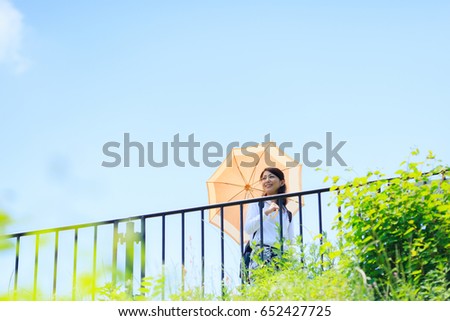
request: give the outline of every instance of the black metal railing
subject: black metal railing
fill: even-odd
[[[302,240],[306,239],[305,228],[311,236],[324,233],[324,220],[330,224],[338,209],[333,203],[325,209],[322,204],[323,193],[330,194],[330,188],[323,188],[308,191],[195,207],[90,223],[4,235],[11,245],[11,250],[5,252],[0,255],[4,280],[0,285],[0,293],[9,293],[13,299],[24,299],[19,295],[25,288],[30,299],[58,300],[62,298],[74,300],[86,298],[85,291],[93,301],[99,297],[99,285],[105,283],[113,287],[119,284],[125,284],[126,293],[131,296],[139,291],[140,282],[152,275],[161,275],[171,282],[170,278],[176,278],[183,289],[186,284],[201,287],[203,295],[207,292],[215,292],[219,287],[222,294],[226,285],[239,283],[239,267],[240,257],[244,247],[243,219],[245,206],[250,203],[285,198],[298,202],[299,206],[297,217],[293,216],[296,232]],[[225,234],[225,219],[227,208],[239,206],[240,232],[240,247]],[[220,216],[220,230],[207,223],[206,211],[219,210]],[[181,273],[168,274],[167,269],[171,264],[176,269],[181,268]],[[167,286],[163,286],[158,299],[165,299]],[[98,266],[102,264],[108,269],[108,273]],[[200,258],[199,265],[193,262]],[[191,279],[186,278],[191,272]],[[187,257],[187,251],[192,252]],[[190,263],[191,269],[187,270]]]

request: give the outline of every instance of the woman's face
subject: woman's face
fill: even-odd
[[[284,185],[284,180],[280,180],[277,176],[272,173],[268,171],[266,171],[262,174],[261,179],[261,181],[264,192],[267,195],[273,195],[277,193],[280,186]]]

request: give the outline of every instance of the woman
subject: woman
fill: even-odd
[[[252,236],[250,242],[257,247],[253,250],[249,265],[249,270],[256,268],[259,260],[254,260],[254,255],[261,255],[259,250],[261,242],[260,223],[260,206],[263,206],[263,242],[264,246],[262,256],[263,262],[268,263],[276,256],[276,251],[274,251],[274,246],[280,243],[280,228],[282,225],[282,234],[283,240],[294,240],[294,231],[293,224],[291,224],[292,216],[291,212],[286,209],[286,199],[281,199],[281,206],[282,224],[280,224],[280,219],[279,215],[280,211],[278,200],[274,200],[257,203],[250,203],[248,209],[244,229],[247,234]],[[264,192],[263,196],[267,196],[286,193],[286,187],[284,173],[278,168],[270,167],[263,170],[260,176],[262,187]]]

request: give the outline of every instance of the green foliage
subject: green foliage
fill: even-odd
[[[132,297],[128,294],[124,285],[122,284],[114,284],[110,282],[109,282],[104,285],[98,288],[98,297],[97,295],[98,300],[103,301],[127,301],[132,299]]]
[[[433,165],[434,155],[430,153],[424,162],[411,162],[402,164],[405,168],[397,171],[398,178],[387,180],[380,172],[370,172],[364,177],[357,178],[342,186],[335,185],[332,189],[337,191],[338,204],[342,209],[335,226],[347,248],[355,253],[357,262],[374,286],[379,299],[392,299],[397,300],[412,299],[437,299],[448,298],[448,290],[440,291],[438,296],[433,295],[435,289],[429,287],[437,282],[436,275],[445,275],[440,281],[439,288],[449,288],[450,276],[448,269],[450,258],[450,185],[447,179],[448,168]],[[417,156],[419,151],[414,151],[412,156]],[[369,182],[375,176],[378,180]]]
[[[231,296],[230,300],[254,300],[258,301],[267,300],[272,301],[297,300],[304,301],[327,300],[371,300],[373,297],[372,290],[364,283],[365,275],[347,263],[350,261],[336,246],[325,240],[322,245],[311,245],[306,247],[301,245],[290,247],[280,259],[274,259],[273,264],[263,265],[252,273],[252,282],[241,287],[237,294]],[[339,260],[337,254],[339,252]]]
[[[144,279],[142,283],[141,281],[141,287],[139,291],[140,293],[139,298],[142,299],[146,298],[151,299],[160,299],[163,295],[165,287],[165,277],[163,276],[156,278],[150,276],[145,278]]]
[[[4,212],[0,210],[0,236],[3,235],[5,232],[7,225],[11,223],[11,220],[9,216]],[[0,251],[6,249],[10,247],[11,245],[7,240],[3,239],[0,237]]]

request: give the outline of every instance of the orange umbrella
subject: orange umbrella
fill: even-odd
[[[252,198],[261,197],[263,192],[260,180],[260,174],[267,167],[276,167],[284,172],[287,188],[287,192],[294,192],[301,191],[301,165],[283,152],[273,143],[265,143],[254,146],[232,149],[226,159],[209,179],[207,183],[209,203],[212,204]],[[224,207],[224,231],[239,244],[240,242],[240,206],[231,206],[229,207]],[[209,222],[220,228],[220,209],[213,209],[209,211]],[[299,205],[297,199],[288,199],[287,207],[294,215],[297,213]],[[247,205],[244,205],[244,223],[245,221]],[[244,240],[248,240],[248,235],[244,232]]]

